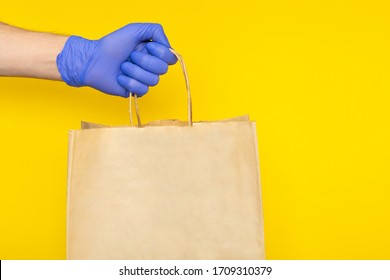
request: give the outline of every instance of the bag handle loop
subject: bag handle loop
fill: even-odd
[[[183,73],[185,80],[187,92],[188,120],[188,126],[192,126],[193,125],[192,116],[192,104],[189,79],[183,57],[176,51],[171,48],[170,49],[170,50],[177,58],[180,63]],[[130,92],[129,103],[129,110],[130,122],[132,126],[133,124],[132,111],[132,98],[134,98],[134,105],[136,113],[137,119],[138,127],[142,127],[142,125],[139,110],[137,95]]]

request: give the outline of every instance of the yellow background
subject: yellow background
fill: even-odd
[[[210,120],[226,118],[249,113],[257,123],[260,153],[267,259],[390,259],[390,38],[389,1],[259,1],[250,0],[230,1],[154,1],[69,1],[7,1],[1,4],[0,20],[29,29],[79,35],[89,38],[98,38],[130,22],[158,22],[163,25],[172,45],[186,60],[192,87],[195,120]],[[128,123],[127,100],[106,95],[88,88],[71,88],[60,82],[15,78],[0,78],[0,259],[65,259],[67,130],[80,128],[80,120],[115,125]],[[172,66],[158,86],[151,89],[149,94],[139,101],[144,121],[172,118],[186,119],[185,92],[180,67]]]

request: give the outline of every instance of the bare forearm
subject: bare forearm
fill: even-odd
[[[29,77],[56,80],[61,80],[60,74],[58,71],[56,63],[56,57],[61,51],[68,37],[54,34],[28,31],[11,26],[0,22],[0,76],[8,76]]]

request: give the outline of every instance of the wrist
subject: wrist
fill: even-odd
[[[87,71],[92,60],[93,55],[97,46],[97,41],[90,40],[77,36],[70,36],[66,42],[63,49],[58,55],[56,61],[58,70],[60,74],[63,81],[67,84],[74,87],[80,87],[85,86],[85,75]]]

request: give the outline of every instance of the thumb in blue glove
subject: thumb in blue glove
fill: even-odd
[[[147,93],[149,86],[153,86],[157,84],[159,80],[159,75],[166,73],[168,69],[168,65],[175,64],[178,59],[169,51],[170,45],[161,25],[155,24],[138,23],[127,25],[116,31],[105,36],[99,40],[90,40],[76,36],[70,36],[61,52],[57,58],[57,66],[62,78],[68,85],[77,87],[88,86],[109,94],[125,97],[129,97],[129,92],[142,96]]]

